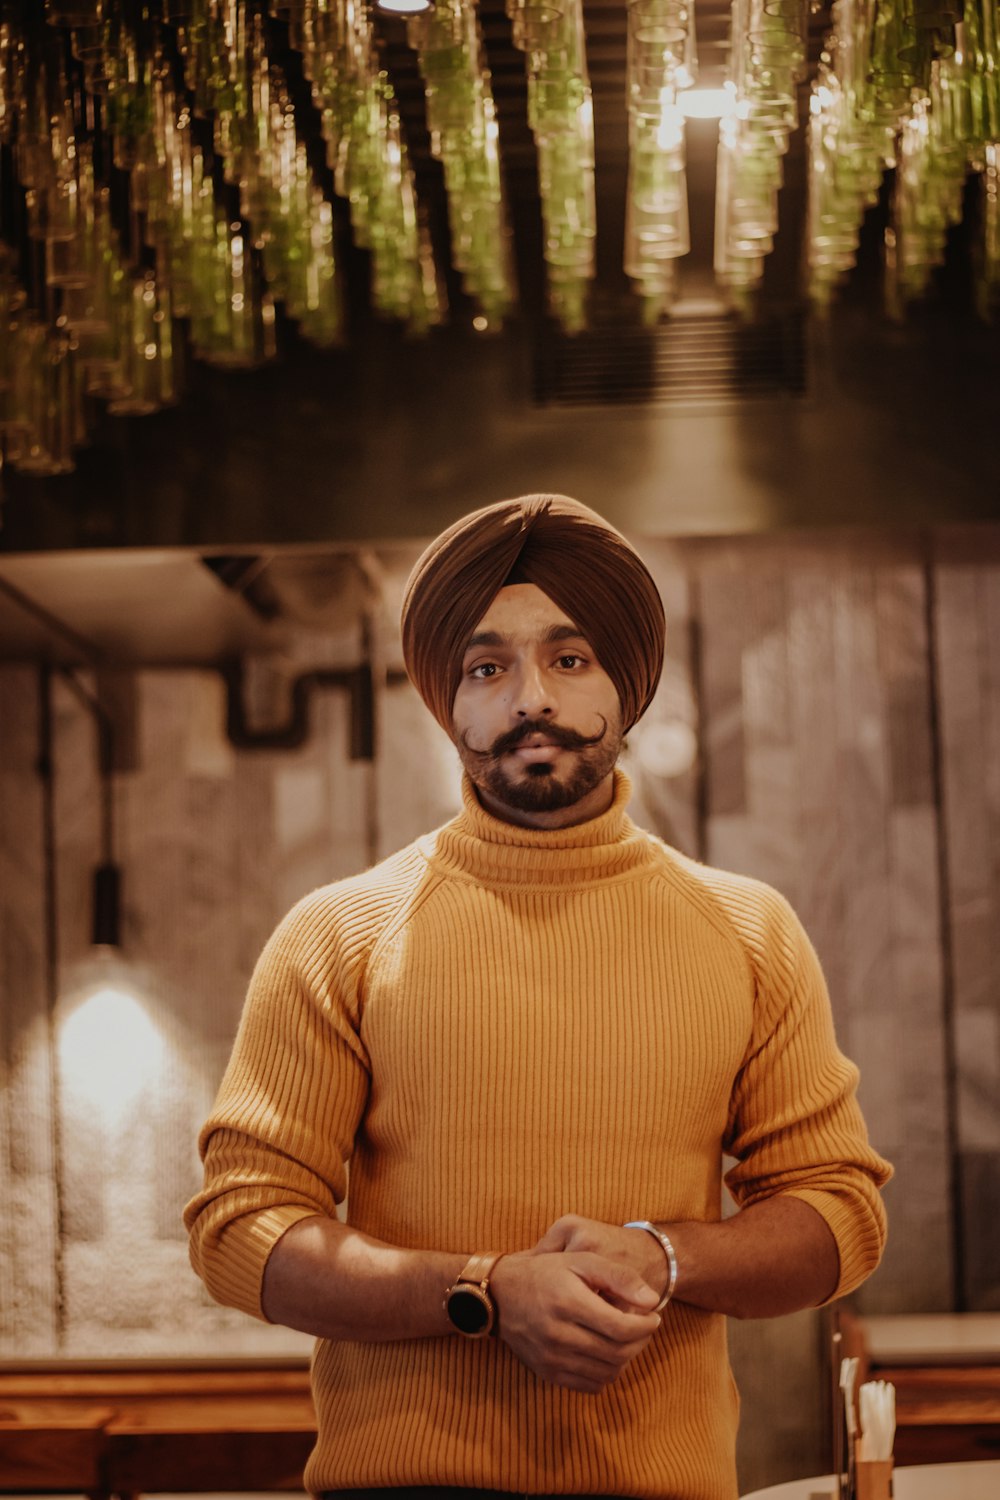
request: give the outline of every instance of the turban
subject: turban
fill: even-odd
[[[576,501],[560,495],[530,495],[478,509],[447,528],[420,556],[407,582],[401,620],[404,661],[411,679],[437,720],[452,734],[452,711],[468,641],[499,590],[508,582],[535,584],[580,628],[617,690],[626,731],[640,718],[653,697],[662,668],[665,630],[663,605],[651,575],[631,545],[598,514]]]

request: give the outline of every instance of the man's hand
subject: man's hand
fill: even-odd
[[[820,1304],[834,1293],[839,1279],[838,1245],[823,1216],[808,1203],[788,1194],[761,1200],[718,1222],[664,1222],[659,1227],[671,1238],[679,1268],[674,1300],[737,1318],[773,1317]],[[570,1214],[556,1221],[534,1247],[534,1253],[554,1252],[595,1254],[618,1265],[632,1267],[657,1293],[657,1302],[666,1288],[669,1274],[665,1255],[653,1236],[640,1229],[626,1229]]]
[[[629,1267],[656,1293],[654,1307],[667,1288],[669,1269],[664,1252],[653,1236],[642,1230],[630,1229],[575,1215],[565,1215],[556,1221],[534,1247],[534,1253],[555,1252],[582,1252],[598,1255],[618,1265]],[[616,1306],[622,1306],[612,1295],[609,1299]]]
[[[597,1253],[545,1254],[538,1251],[564,1248],[540,1242],[533,1250],[506,1255],[498,1262],[490,1280],[497,1307],[500,1337],[522,1363],[547,1382],[594,1395],[617,1377],[627,1364],[645,1347],[661,1323],[653,1311],[659,1296],[634,1268]]]

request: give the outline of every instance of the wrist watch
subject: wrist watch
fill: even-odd
[[[487,1336],[494,1330],[496,1323],[496,1308],[489,1291],[489,1279],[503,1252],[488,1252],[473,1255],[445,1295],[444,1307],[454,1328],[465,1337],[474,1339]]]

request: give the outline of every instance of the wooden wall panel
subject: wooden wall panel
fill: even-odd
[[[793,784],[798,790],[797,842],[798,854],[795,891],[787,893],[815,944],[821,948],[826,978],[835,1004],[844,991],[845,956],[839,944],[825,935],[838,932],[843,908],[844,854],[836,806],[830,807],[830,788],[837,785],[839,757],[837,707],[835,694],[834,589],[829,570],[817,559],[806,557],[787,579],[788,617],[788,661],[790,681],[790,734],[795,750]]]
[[[963,1283],[967,1305],[973,1309],[1000,1309],[1000,1266],[996,1250],[996,1227],[1000,1219],[1000,850],[1000,564],[946,559],[936,569],[935,617],[947,860],[948,912],[953,995]]]
[[[37,767],[39,748],[39,674],[32,666],[0,667],[0,1204],[0,1348],[31,1357],[53,1348],[58,1332],[58,1210],[47,1021],[47,982],[43,786]]]
[[[795,906],[823,961],[842,1046],[862,1067],[861,1099],[875,1144],[896,1163],[897,1174],[887,1193],[894,1228],[884,1266],[858,1297],[871,1311],[951,1306],[950,1169],[944,1062],[946,1046],[928,688],[925,596],[919,560],[904,548],[865,548],[863,544],[725,541],[697,546],[704,683],[702,741],[707,761],[707,845],[709,862],[760,877],[779,888]],[[742,788],[742,802],[716,790],[734,778]]]

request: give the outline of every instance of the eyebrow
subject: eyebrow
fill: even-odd
[[[514,645],[514,637],[497,632],[488,630],[474,633],[469,640],[466,649],[467,651],[482,646],[510,648]],[[541,644],[554,644],[567,640],[577,640],[586,641],[586,635],[574,624],[552,625],[543,635]]]

